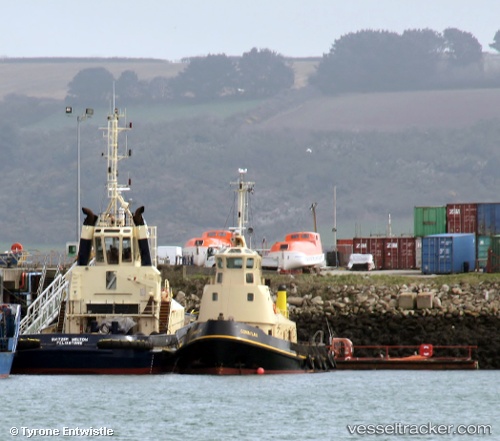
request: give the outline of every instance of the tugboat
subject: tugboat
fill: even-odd
[[[0,378],[5,378],[9,376],[12,366],[18,340],[21,312],[21,306],[16,304],[2,304],[0,307]]]
[[[237,183],[238,203],[238,228],[234,231],[231,246],[223,249],[215,254],[215,275],[204,289],[197,320],[178,332],[180,346],[175,355],[174,372],[182,374],[213,374],[218,375],[299,373],[328,370],[335,366],[333,358],[328,359],[328,351],[323,343],[298,343],[296,325],[288,316],[286,289],[280,289],[274,304],[269,285],[262,278],[261,256],[255,251],[248,248],[243,233],[243,222],[246,196],[253,183],[244,182],[243,177],[246,170],[240,170],[240,178]]]
[[[167,281],[162,288],[161,274],[154,264],[155,259],[151,251],[156,249],[156,228],[146,226],[143,216],[144,207],[138,207],[133,214],[122,195],[129,187],[118,184],[118,161],[131,155],[125,144],[124,154],[119,153],[118,137],[120,132],[131,129],[132,123],[120,128],[119,121],[125,116],[116,109],[109,116],[105,136],[107,140],[107,172],[107,191],[109,202],[105,211],[97,215],[87,208],[81,208],[85,215],[79,243],[77,262],[65,275],[67,282],[63,291],[58,293],[60,297],[54,319],[49,326],[38,325],[40,316],[48,316],[51,300],[40,296],[30,306],[21,326],[22,333],[14,361],[13,373],[22,374],[148,374],[165,372],[176,346],[175,332],[184,326],[184,308],[173,299]]]

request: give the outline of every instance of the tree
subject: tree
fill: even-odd
[[[494,42],[489,45],[491,48],[499,52],[500,52],[500,30],[498,30],[495,35],[494,38]]]
[[[224,54],[210,55],[204,57],[199,57],[191,59],[186,69],[179,73],[171,82],[172,91],[176,97],[184,98],[188,97],[203,101],[214,99],[226,95],[230,95],[234,94],[235,88],[235,82],[237,74],[235,63],[228,57]]]
[[[272,96],[283,90],[291,88],[294,83],[294,73],[292,68],[288,66],[284,57],[268,49],[259,50],[254,48],[249,52],[244,53],[238,63],[238,69],[239,73],[238,80],[238,89],[245,95],[251,97],[265,97]]]
[[[478,40],[470,33],[454,28],[448,28],[444,30],[443,34],[445,41],[445,46],[450,64],[454,66],[464,66],[482,62],[482,47]]]
[[[114,77],[108,70],[102,67],[84,69],[77,73],[73,79],[68,85],[68,94],[66,98],[68,100],[75,101],[82,105],[94,106],[103,102],[108,101],[113,91],[113,85]]]
[[[165,77],[157,76],[150,81],[148,89],[149,95],[150,98],[155,101],[162,101],[166,100],[171,97],[172,94],[171,89],[170,80]]]
[[[137,75],[134,71],[130,70],[126,70],[122,72],[115,85],[115,89],[117,96],[121,101],[126,102],[136,101],[144,98],[144,88]]]

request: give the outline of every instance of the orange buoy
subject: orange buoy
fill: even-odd
[[[265,372],[264,368],[260,367],[259,367],[256,372],[257,372],[258,375],[263,375]]]
[[[23,249],[23,248],[22,244],[18,243],[13,243],[11,247],[11,251],[17,253],[17,252],[21,252]]]

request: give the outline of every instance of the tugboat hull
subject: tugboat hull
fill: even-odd
[[[244,323],[227,320],[208,320],[210,321],[193,324],[187,333],[181,346],[175,354],[176,359],[174,371],[183,374],[241,375],[266,374],[302,373],[316,370],[313,361],[312,355],[317,347],[292,344],[288,341],[267,335],[258,328]]]
[[[134,375],[147,374],[158,374],[166,372],[172,364],[170,351],[159,349],[153,349],[147,337],[141,338],[122,336],[83,334],[79,335],[59,334],[33,334],[20,337],[18,349],[13,361],[12,374],[71,374],[75,375],[94,374],[130,374]]]

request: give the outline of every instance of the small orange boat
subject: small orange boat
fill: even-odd
[[[395,345],[356,346],[356,348],[362,355],[354,357],[354,347],[350,339],[344,338],[332,338],[329,353],[333,354],[337,369],[348,370],[463,370],[473,370],[478,369],[478,361],[472,358],[473,352],[478,346],[443,346],[428,344],[423,344],[415,346]],[[397,353],[397,356],[390,355]],[[410,354],[400,356],[405,353]]]
[[[309,267],[322,267],[326,266],[325,254],[323,252],[320,236],[317,232],[295,232],[286,235],[285,240],[274,243],[268,252],[263,256],[262,265],[265,268],[281,270],[285,271]]]
[[[185,244],[182,251],[183,258],[186,264],[191,264],[202,267],[213,267],[213,261],[212,256],[217,252],[224,248],[231,246],[231,242],[232,232],[228,230],[210,230],[203,233],[201,237],[190,238]]]

